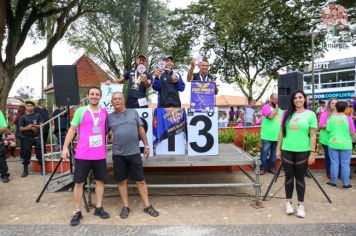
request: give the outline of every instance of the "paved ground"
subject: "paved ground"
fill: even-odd
[[[326,180],[323,173],[314,173],[333,201],[330,205],[315,184],[311,179],[307,179],[307,185],[305,206],[307,215],[305,219],[300,219],[295,216],[288,216],[284,214],[284,202],[283,176],[273,187],[271,193],[276,193],[275,197],[263,203],[264,209],[255,209],[250,206],[255,192],[251,189],[188,189],[170,190],[154,189],[150,190],[150,201],[160,212],[160,216],[154,219],[141,211],[143,207],[140,198],[131,190],[130,201],[131,213],[128,219],[124,220],[120,219],[118,215],[122,205],[115,189],[107,189],[105,194],[104,207],[110,213],[111,218],[104,221],[93,216],[93,210],[89,213],[83,212],[84,217],[79,227],[68,227],[73,208],[72,193],[69,188],[56,193],[45,193],[39,203],[34,203],[43,184],[43,177],[36,173],[31,173],[27,178],[20,178],[21,172],[21,166],[19,162],[10,159],[9,166],[11,174],[11,181],[7,184],[0,183],[0,235],[29,235],[57,235],[66,235],[70,234],[79,235],[212,235],[302,235],[355,235],[356,227],[356,188],[347,190],[329,187],[325,184]],[[171,182],[182,183],[217,182],[248,182],[247,178],[239,173],[220,173],[216,174],[202,173],[180,173],[178,174],[150,174],[147,178],[149,183]],[[262,176],[263,192],[265,192],[272,175],[268,174]],[[356,185],[356,175],[352,176],[351,184]]]

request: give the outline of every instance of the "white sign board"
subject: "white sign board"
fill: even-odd
[[[188,141],[188,156],[193,156],[204,155],[204,156],[211,155],[218,155],[218,110],[216,106],[213,112],[199,112],[189,113],[187,110],[187,119],[188,125],[187,123]]]
[[[108,113],[112,113],[114,110],[114,109],[111,102],[112,94],[115,92],[122,92],[123,90],[123,84],[112,84],[108,85],[102,84],[101,83],[102,97],[100,101],[100,107],[102,108],[106,108],[108,112]]]
[[[170,137],[157,144],[156,149],[156,155],[185,155],[185,142],[186,144],[185,136],[184,132],[181,132],[174,136],[172,136]]]
[[[148,144],[150,147],[150,157],[153,157],[153,117],[153,113],[151,109],[149,108],[139,108],[141,109],[136,109],[141,119],[144,124],[144,128],[146,132],[147,140]],[[144,145],[143,142],[140,140],[139,144],[141,149],[142,147],[143,149]]]

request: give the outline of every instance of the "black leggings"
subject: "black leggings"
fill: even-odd
[[[306,173],[308,165],[308,158],[310,154],[310,151],[304,152],[296,152],[286,151],[282,150],[281,154],[283,167],[285,171],[285,190],[287,199],[292,199],[294,187],[294,178],[296,179],[296,183],[297,197],[299,202],[304,202],[305,186],[305,182],[304,177]]]

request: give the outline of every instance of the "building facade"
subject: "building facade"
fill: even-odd
[[[352,99],[352,97],[355,93],[356,69],[356,56],[351,58],[347,58],[336,60],[323,62],[319,62],[314,64],[314,76],[315,80],[314,89],[314,100],[328,100],[332,98],[336,98],[340,100],[345,100]],[[312,97],[312,70],[311,64],[304,69],[303,78],[303,88],[309,99],[313,98]]]

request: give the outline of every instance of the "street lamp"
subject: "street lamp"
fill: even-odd
[[[314,111],[315,106],[314,101],[315,103],[314,93],[315,95],[315,83],[314,66],[314,61],[315,57],[314,52],[315,52],[314,41],[315,36],[319,35],[323,35],[326,33],[324,32],[314,32],[302,31],[298,34],[302,36],[307,36],[311,35],[311,45],[312,53],[312,75],[311,79],[312,85],[312,110]]]

